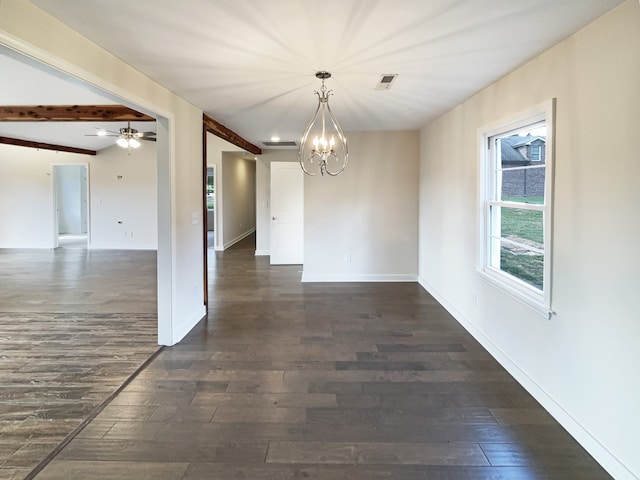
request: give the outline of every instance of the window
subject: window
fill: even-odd
[[[542,149],[540,145],[533,145],[531,146],[530,155],[530,159],[533,161],[540,161],[541,159],[541,151]]]
[[[511,119],[481,129],[482,154],[481,159],[481,228],[478,269],[481,275],[500,288],[535,309],[548,315],[551,308],[550,288],[551,258],[551,205],[553,164],[553,101],[549,101]],[[531,154],[527,158],[527,146]]]

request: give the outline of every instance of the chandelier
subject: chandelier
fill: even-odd
[[[319,172],[322,176],[326,173],[331,176],[338,176],[345,168],[348,161],[348,155],[347,140],[339,124],[333,115],[329,106],[329,97],[333,93],[325,87],[324,81],[332,76],[327,71],[318,71],[315,76],[322,81],[321,90],[313,92],[318,96],[318,104],[315,113],[303,134],[300,145],[299,154],[299,163],[306,174],[314,176]]]

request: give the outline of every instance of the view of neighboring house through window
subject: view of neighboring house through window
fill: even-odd
[[[550,189],[552,170],[550,163],[552,148],[551,141],[552,113],[549,108],[540,108],[537,113],[525,115],[521,120],[485,130],[482,140],[486,146],[482,168],[482,227],[480,271],[496,283],[546,311],[550,308],[549,288],[550,284],[551,193]]]

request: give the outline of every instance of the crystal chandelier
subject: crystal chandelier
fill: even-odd
[[[300,145],[299,154],[299,162],[304,172],[309,175],[317,175],[318,171],[322,175],[327,174],[333,176],[339,175],[346,167],[348,160],[347,140],[339,124],[333,115],[329,106],[329,96],[333,93],[325,87],[324,81],[331,77],[331,73],[324,71],[316,72],[316,77],[322,80],[321,90],[313,92],[318,96],[318,104],[315,113],[303,134]]]

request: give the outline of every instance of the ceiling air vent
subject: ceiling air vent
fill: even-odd
[[[380,79],[375,88],[375,90],[389,90],[391,87],[393,83],[398,76],[398,74],[385,74],[381,75]]]
[[[293,147],[297,146],[296,142],[294,141],[263,141],[262,144],[268,147]]]

